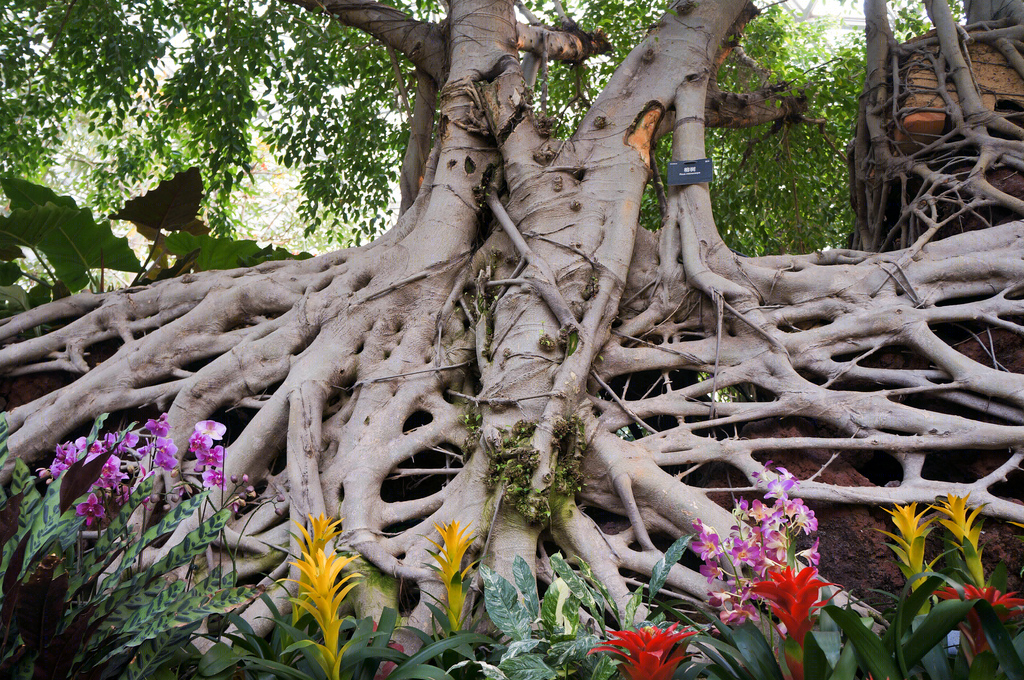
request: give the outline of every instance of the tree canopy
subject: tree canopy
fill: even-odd
[[[276,190],[259,185],[260,162],[271,161],[299,175],[299,217],[338,244],[363,241],[381,232],[396,218],[398,170],[409,141],[409,119],[419,93],[415,66],[363,32],[291,3],[95,2],[48,6],[41,14],[34,2],[8,2],[0,32],[0,149],[0,174],[56,185],[102,215],[115,211],[130,197],[189,167],[200,167],[207,186],[206,215],[216,233],[227,235],[255,215],[239,208],[246,193]],[[863,61],[863,37],[827,19],[799,24],[783,6],[772,5],[748,26],[743,56],[728,60],[719,74],[723,90],[745,91],[766,86],[807,97],[811,125],[801,125],[798,116],[741,130],[713,130],[709,135],[710,153],[716,164],[715,208],[723,217],[723,234],[732,247],[752,255],[841,245],[852,228],[844,150],[853,133]],[[634,44],[663,12],[662,3],[604,0],[571,6],[572,19],[589,31],[601,30],[611,48],[603,57],[575,63],[551,59],[537,91],[538,107],[553,117],[558,135],[572,130]],[[395,8],[425,21],[439,21],[444,9],[435,2],[394,3]],[[534,2],[523,6],[536,18],[555,25],[561,20],[553,4]],[[654,186],[647,191],[644,224],[655,229],[660,221]]]

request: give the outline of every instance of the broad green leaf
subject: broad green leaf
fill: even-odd
[[[757,669],[759,680],[783,680],[782,674],[773,652],[761,631],[752,622],[748,621],[742,625],[733,629],[734,641],[748,668]]]
[[[738,649],[724,640],[720,640],[707,635],[700,635],[694,639],[694,646],[700,649],[713,662],[709,669],[713,671],[717,668],[719,673],[715,677],[743,680],[763,680],[758,676],[752,675],[741,662],[741,655]]]
[[[944,643],[934,646],[923,656],[920,663],[925,670],[929,680],[953,680],[950,665],[950,658]]]
[[[589,634],[583,634],[569,640],[553,643],[550,648],[548,654],[549,658],[554,657],[554,664],[562,667],[568,663],[577,663],[583,661],[589,652],[596,646],[601,643],[601,639]]]
[[[15,285],[9,285],[5,286],[0,286],[0,303],[5,303],[9,305],[12,313],[17,313],[21,311],[25,311],[31,308],[31,303],[25,290],[19,286]]]
[[[222,642],[218,642],[203,654],[198,665],[197,670],[202,676],[208,676],[219,673],[228,668],[234,666],[237,660],[237,656],[232,653],[231,647]]]
[[[140,268],[140,263],[130,248],[126,238],[117,238],[113,234],[107,221],[100,225],[94,221],[91,211],[47,203],[29,208],[15,210],[6,218],[0,217],[0,247],[23,246],[42,253],[51,267],[55,276],[72,291],[80,290],[90,283],[88,270],[103,268],[136,273]]]
[[[540,656],[530,655],[515,657],[498,665],[510,680],[555,680],[557,676],[557,671],[546,664]]]
[[[19,265],[13,262],[0,262],[0,287],[9,287],[22,277],[24,273]]]
[[[442,658],[442,654],[463,645],[478,645],[495,642],[489,637],[474,633],[461,632],[450,637],[435,641],[425,646],[399,665],[388,677],[397,680],[405,680],[411,678],[443,678],[444,674],[440,668],[424,665],[429,661]],[[429,673],[423,669],[432,669]],[[432,671],[436,671],[440,675],[435,675]],[[378,650],[378,654],[384,650]]]
[[[203,554],[208,546],[215,540],[230,519],[231,513],[229,509],[222,509],[206,520],[196,529],[190,532],[163,557],[140,574],[133,577],[128,583],[133,584],[145,584],[152,579],[159,577]]]
[[[152,240],[158,231],[174,231],[191,224],[196,220],[203,197],[203,182],[199,168],[194,167],[174,175],[171,179],[161,181],[156,187],[145,194],[127,201],[122,209],[111,215],[110,219],[125,220],[133,222],[141,230],[150,230],[145,235]]]
[[[592,590],[599,609],[594,613],[595,617],[603,617],[604,608],[609,608],[617,620],[621,618],[616,601],[612,597],[601,579],[596,578],[588,562],[580,557],[576,557],[580,572],[587,583],[592,584]]]
[[[616,668],[610,657],[606,655],[601,655],[591,673],[591,680],[608,680],[616,673]]]
[[[806,637],[803,652],[803,664],[804,676],[808,678],[820,678],[824,679],[828,677],[829,673],[833,667],[819,643],[817,637],[812,634]],[[838,645],[838,641],[839,635],[835,633],[836,643],[835,657],[837,661],[839,656]]]
[[[446,671],[450,676],[452,671],[471,666],[478,668],[486,680],[508,680],[508,677],[496,666],[477,660],[465,660],[455,664]]]
[[[525,640],[514,640],[509,643],[506,650],[501,657],[502,661],[512,658],[521,654],[529,653],[545,642],[540,639],[527,639]]]
[[[540,622],[548,633],[553,633],[558,627],[564,627],[567,610],[580,607],[580,601],[570,592],[569,587],[563,579],[557,577],[549,586],[545,593],[541,606]]]
[[[553,569],[566,583],[573,595],[583,603],[594,617],[603,625],[604,613],[604,606],[599,606],[592,590],[565,561],[561,555],[556,553],[549,558]]]
[[[641,603],[643,594],[643,588],[641,587],[634,591],[626,605],[624,613],[620,625],[624,628],[634,625],[636,614]]]
[[[824,609],[843,631],[856,650],[859,663],[864,670],[868,671],[875,677],[899,680],[903,678],[892,658],[882,645],[882,641],[863,624],[859,617],[851,611],[842,609],[834,605],[828,605]]]
[[[902,644],[905,663],[908,670],[920,662],[921,658],[930,650],[937,645],[944,642],[949,632],[957,627],[974,605],[974,600],[945,600],[940,602],[918,623],[916,628],[907,640]]]
[[[50,188],[32,183],[25,180],[14,178],[0,178],[0,186],[10,201],[10,210],[26,209],[51,203],[55,205],[75,209],[79,208],[74,199],[68,196],[59,196]]]
[[[28,530],[30,537],[26,553],[30,560],[41,558],[38,554],[43,548],[48,547],[51,542],[65,527],[64,522],[81,523],[82,518],[70,512],[62,516],[60,509],[60,493],[61,479],[57,479],[47,487],[41,503],[36,507],[32,518],[32,522]]]
[[[527,610],[519,601],[518,595],[514,587],[504,578],[485,565],[481,565],[480,571],[484,584],[484,597],[487,613],[491,620],[500,631],[514,640],[524,640],[530,637],[530,627],[532,618]]]
[[[132,514],[145,498],[152,494],[155,477],[151,476],[141,482],[131,494],[128,500],[113,518],[108,526],[99,536],[92,548],[82,558],[82,565],[73,576],[72,592],[93,578],[122,551],[130,538],[127,534],[127,528]]]
[[[664,557],[657,562],[653,568],[649,585],[649,602],[652,602],[658,593],[663,587],[672,567],[677,564],[692,539],[692,534],[678,538],[666,551]]]
[[[967,680],[991,680],[997,677],[997,671],[1000,665],[995,655],[990,651],[985,651],[975,657],[970,666],[970,672]]]
[[[165,244],[169,252],[177,256],[185,256],[198,249],[199,253],[194,265],[196,271],[202,271],[232,269],[240,267],[242,258],[251,257],[260,250],[256,242],[249,240],[235,240],[204,235],[195,235],[184,232],[178,232],[167,235]]]
[[[816,630],[811,632],[811,635],[814,639],[814,643],[818,649],[822,652],[830,668],[834,668],[839,662],[843,647],[841,637],[838,631],[824,631]]]
[[[1006,625],[1001,622],[991,605],[986,600],[980,600],[975,604],[975,609],[981,621],[985,635],[1000,668],[1009,680],[1024,680],[1024,660],[1018,652],[1007,630]]]
[[[523,597],[526,608],[535,620],[539,615],[539,603],[536,580],[526,561],[521,555],[516,555],[513,565],[513,574],[517,588]]]
[[[189,591],[185,592],[184,583],[179,581],[172,584],[159,593],[148,605],[136,611],[117,632],[123,635],[132,635],[123,645],[134,648],[144,641],[155,637],[168,629],[191,625],[211,614],[223,614],[252,599],[254,592],[247,588],[231,588],[220,590],[201,584]]]

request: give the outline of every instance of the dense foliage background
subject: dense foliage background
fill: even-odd
[[[395,218],[397,175],[408,134],[406,124],[416,87],[412,68],[365,35],[286,3],[120,2],[104,0],[40,6],[27,0],[12,0],[0,12],[0,174],[52,185],[102,215],[115,211],[129,198],[191,166],[201,167],[206,187],[205,218],[216,234],[244,236],[313,251],[362,242],[383,230]],[[841,245],[851,225],[844,149],[852,134],[863,73],[862,37],[829,19],[798,23],[784,6],[770,5],[748,28],[744,49],[759,65],[731,58],[720,75],[722,89],[744,91],[775,83],[805,91],[812,101],[809,116],[821,124],[789,122],[744,130],[711,130],[708,143],[717,168],[714,190],[716,215],[728,243],[749,255]],[[664,8],[658,1],[603,0],[569,5],[570,14],[587,30],[602,29],[616,49],[610,54],[577,66],[552,61],[536,90],[545,111],[558,122],[557,134],[567,135],[617,65]],[[418,17],[435,20],[440,16],[436,2],[392,3]],[[534,0],[526,4],[542,21],[558,24],[552,5]],[[652,187],[644,213],[645,224],[654,229],[660,220]]]

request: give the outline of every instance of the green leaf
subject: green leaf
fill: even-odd
[[[0,287],[9,287],[23,276],[23,272],[19,265],[13,262],[0,262]]]
[[[9,455],[9,450],[7,441],[9,434],[9,429],[6,411],[0,411],[0,467],[3,467]]]
[[[854,646],[857,654],[858,661],[862,668],[878,678],[888,678],[892,680],[899,680],[903,678],[892,658],[885,649],[880,638],[868,629],[854,612],[842,609],[834,605],[828,605],[824,609],[828,614],[840,627]]]
[[[10,307],[12,313],[18,313],[21,311],[27,311],[32,306],[27,293],[24,289],[16,285],[9,285],[7,286],[0,286],[0,303],[5,303]]]
[[[637,611],[641,603],[643,594],[643,588],[641,587],[633,592],[626,606],[620,625],[624,629],[633,625],[635,620]]]
[[[953,680],[949,661],[949,657],[945,643],[935,646],[924,655],[921,660],[921,665],[925,670],[929,680]]]
[[[234,667],[237,661],[237,657],[232,651],[231,647],[222,642],[218,642],[203,654],[198,665],[197,670],[200,674],[207,676],[217,674],[230,667]]]
[[[129,582],[129,587],[134,587],[137,583],[145,584],[149,581],[161,575],[165,574],[203,554],[208,546],[217,538],[231,517],[231,512],[227,509],[222,509],[206,520],[196,529],[190,532],[163,557],[140,574],[133,577]]]
[[[974,600],[944,600],[936,605],[918,624],[916,628],[903,645],[903,657],[908,670],[920,662],[921,658],[937,645],[944,642],[949,632],[953,630],[967,615],[974,605]]]
[[[605,655],[601,655],[591,673],[591,680],[609,680],[616,671],[616,667],[609,656]]]
[[[841,637],[838,631],[811,631],[811,635],[814,639],[814,643],[818,650],[822,652],[828,664],[829,668],[833,668],[838,665],[843,647]]]
[[[543,661],[539,656],[528,655],[526,656],[518,656],[499,664],[499,668],[508,676],[509,680],[554,680],[557,676],[557,672]]]
[[[481,565],[480,572],[484,582],[484,595],[486,611],[491,620],[500,631],[514,640],[524,640],[530,637],[530,627],[532,618],[527,610],[519,601],[518,595],[514,587],[504,578],[485,565]]]
[[[127,201],[122,209],[108,217],[112,219],[132,221],[136,226],[153,232],[177,230],[191,224],[196,220],[203,197],[203,183],[200,170],[194,167],[174,175],[171,179],[161,181],[156,187],[145,194]]]
[[[521,555],[516,555],[513,565],[513,574],[517,588],[523,597],[525,606],[530,615],[535,619],[539,616],[539,601],[536,580],[529,566],[525,560]]]
[[[999,619],[992,606],[986,600],[980,600],[975,604],[975,608],[981,621],[986,638],[1000,667],[1009,680],[1024,680],[1024,660],[1018,652],[1008,633],[1006,626]]]
[[[532,639],[511,641],[507,647],[506,651],[501,656],[502,661],[512,658],[521,654],[532,652],[536,648],[544,643],[543,639]]]
[[[805,644],[803,652],[803,662],[804,678],[827,678],[832,666],[820,645],[817,637],[813,634],[820,631],[814,631],[805,638]],[[833,633],[835,640],[835,657],[838,661],[839,653],[839,633]]]
[[[600,623],[603,631],[604,608],[598,604],[593,591],[576,573],[565,561],[561,555],[556,553],[550,557],[550,562],[554,571],[565,581],[573,595],[583,603],[594,617]]]
[[[154,638],[166,630],[194,624],[209,615],[225,613],[252,599],[254,592],[247,588],[229,588],[218,591],[215,584],[206,582],[216,579],[208,579],[186,593],[184,583],[179,581],[169,585],[147,604],[136,610],[116,632],[129,638],[122,646],[130,648],[140,645],[143,641]]]
[[[995,655],[989,651],[985,651],[975,657],[971,664],[968,680],[991,680],[997,677],[997,672],[1000,665]]]
[[[158,523],[151,527],[137,540],[129,546],[117,567],[113,569],[100,585],[100,590],[107,590],[117,583],[121,575],[135,560],[144,548],[159,538],[173,531],[181,522],[194,513],[205,500],[209,493],[208,489],[189,498],[171,509]]]
[[[122,675],[122,680],[145,680],[152,677],[162,664],[169,659],[174,653],[188,643],[200,623],[196,621],[195,625],[169,629],[144,642],[136,648],[131,662]]]
[[[72,577],[72,592],[97,576],[104,567],[112,562],[125,548],[129,539],[126,531],[132,514],[145,498],[152,494],[155,477],[151,476],[141,482],[131,494],[107,527],[99,536],[92,548],[82,556],[81,566]]]
[[[440,659],[443,653],[463,645],[478,645],[488,643],[494,643],[492,639],[480,634],[461,632],[450,637],[435,641],[425,646],[406,660],[398,665],[387,678],[395,680],[402,680],[421,677],[427,678],[444,677],[444,673],[439,668],[422,665],[433,659]],[[441,675],[427,674],[422,674],[425,667],[437,672]]]
[[[742,657],[746,662],[748,668],[759,670],[757,676],[760,680],[783,680],[782,672],[772,650],[761,631],[750,620],[733,630],[733,640]]]
[[[66,527],[66,523],[72,522],[80,525],[84,518],[72,514],[62,515],[60,507],[60,489],[62,480],[58,479],[47,487],[41,503],[34,510],[31,523],[28,530],[30,537],[26,553],[30,560],[37,560],[42,557],[38,554],[50,545],[51,541]]]
[[[572,597],[564,580],[558,578],[547,589],[541,604],[540,621],[545,630],[552,633],[558,625],[558,621],[560,610],[560,599],[563,605],[566,598]],[[565,592],[561,592],[564,588]]]
[[[503,673],[500,668],[478,660],[465,660],[455,664],[446,671],[450,676],[454,670],[470,667],[475,667],[479,669],[485,680],[508,680],[508,676]]]
[[[566,346],[566,357],[572,356],[578,347],[579,341],[579,336],[578,331],[574,328],[568,335]]]
[[[80,290],[89,284],[88,270],[99,268],[136,272],[140,269],[140,263],[129,246],[126,238],[114,236],[107,221],[102,226],[94,221],[91,211],[49,203],[15,210],[6,218],[0,217],[0,247],[25,246],[43,254],[53,270],[54,275],[72,291]]]
[[[0,184],[5,194],[10,200],[10,210],[26,209],[51,203],[55,205],[75,209],[79,208],[74,199],[68,196],[58,196],[52,189],[23,180],[14,178],[0,178]]]
[[[582,634],[569,640],[553,643],[548,652],[548,658],[553,657],[555,665],[564,666],[569,663],[578,663],[583,661],[591,650],[602,641],[595,636],[588,634]]]
[[[664,557],[657,562],[653,568],[649,585],[649,603],[653,602],[656,595],[663,587],[672,567],[678,563],[693,537],[692,534],[678,538],[666,551]]]
[[[180,257],[186,256],[198,249],[199,253],[194,265],[196,271],[202,271],[232,269],[241,266],[241,259],[254,256],[260,249],[255,241],[247,240],[235,240],[204,235],[194,235],[183,231],[166,235],[165,244],[169,252]]]

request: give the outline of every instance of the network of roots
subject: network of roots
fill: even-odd
[[[424,271],[393,275],[420,244],[407,240],[420,213],[414,205],[390,234],[368,246],[297,262],[275,262],[244,270],[211,272],[102,295],[83,294],[32,310],[0,325],[0,366],[8,401],[12,452],[35,468],[104,412],[126,422],[168,410],[181,452],[194,423],[211,417],[229,425],[225,475],[247,476],[261,497],[241,510],[217,548],[229,553],[244,580],[269,583],[286,575],[291,523],[319,510],[345,519],[341,547],[360,552],[367,577],[355,600],[360,608],[394,606],[424,626],[442,585],[427,567],[435,523],[472,522],[475,553],[501,566],[518,554],[532,557],[540,581],[552,579],[547,557],[555,550],[584,559],[619,601],[646,580],[667,546],[698,519],[727,533],[733,521],[726,507],[735,494],[757,494],[756,475],[770,459],[802,477],[799,494],[821,510],[929,501],[946,494],[967,495],[991,517],[1024,521],[1024,304],[1023,211],[1010,186],[1024,169],[1019,113],[984,115],[960,86],[947,90],[948,27],[937,21],[939,34],[898,47],[881,37],[880,75],[866,103],[855,151],[859,224],[853,249],[756,258],[716,257],[707,267],[739,289],[724,296],[696,280],[671,275],[676,262],[659,262],[659,234],[639,230],[622,301],[569,412],[539,417],[535,403],[556,396],[544,391],[525,395],[492,377],[502,367],[518,367],[517,376],[567,361],[577,340],[554,325],[525,327],[501,314],[516,296],[537,296],[519,282],[521,254],[496,225],[493,212],[479,209],[482,237],[474,252]],[[665,588],[684,597],[703,598],[708,585],[689,558],[672,569]],[[1016,51],[1022,27],[997,25],[970,31],[976,45]],[[532,334],[534,345],[520,356],[497,351],[509,334]],[[535,489],[540,440],[556,461],[544,488]],[[596,280],[582,259],[572,271],[554,271],[555,282]],[[909,116],[943,110],[940,127],[922,132]],[[186,522],[163,550],[194,526]],[[186,473],[195,462],[182,454]]]

